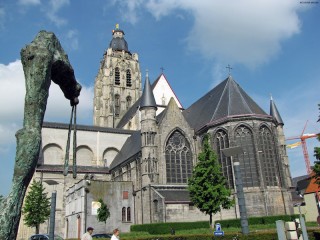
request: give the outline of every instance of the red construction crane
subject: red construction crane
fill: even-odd
[[[314,134],[304,134],[304,132],[306,128],[308,121],[306,121],[305,125],[302,132],[300,136],[292,137],[287,138],[286,140],[291,140],[300,139],[301,143],[298,144],[301,145],[302,145],[303,152],[306,168],[308,174],[310,175],[312,172],[310,165],[310,161],[308,152],[306,143],[306,139],[311,138],[317,137],[320,133]],[[297,144],[296,146],[298,146]]]

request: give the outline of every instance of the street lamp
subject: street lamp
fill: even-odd
[[[49,240],[54,240],[55,221],[56,204],[56,200],[57,192],[55,189],[52,191],[51,200],[50,217],[49,226]],[[60,183],[54,180],[48,179],[43,181],[49,185],[54,187],[54,186],[59,184]]]
[[[240,221],[243,235],[244,234],[249,234],[249,229],[248,224],[246,207],[242,181],[241,175],[240,164],[238,160],[237,162],[233,162],[235,178],[236,189],[238,201],[240,216]],[[227,157],[232,157],[241,153],[243,153],[243,149],[239,146],[234,146],[236,147],[233,147],[222,149],[223,154]]]

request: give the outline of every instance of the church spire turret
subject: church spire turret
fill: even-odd
[[[148,72],[147,70],[146,75],[146,77],[145,84],[142,96],[141,98],[140,109],[146,107],[152,107],[157,108],[156,102],[154,96],[149,79]]]
[[[154,96],[152,90],[147,71],[146,76],[145,84],[141,100],[140,106],[141,120],[141,129],[142,165],[142,185],[146,186],[151,183],[158,183],[158,161],[156,153],[157,151],[157,146],[156,139],[157,131],[156,112],[157,108]]]
[[[278,110],[276,106],[274,101],[273,100],[272,96],[271,95],[270,102],[270,115],[276,120],[279,125],[284,125],[284,123]]]

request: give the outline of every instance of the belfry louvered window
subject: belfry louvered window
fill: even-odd
[[[255,187],[259,186],[258,172],[256,158],[254,151],[254,144],[252,131],[247,127],[242,125],[236,129],[235,134],[235,138],[236,144],[237,146],[241,146],[244,152],[235,156],[234,157],[234,161],[239,161],[240,163],[240,167],[242,176],[243,186],[246,187]]]
[[[115,100],[115,116],[118,117],[119,117],[120,111],[120,96],[119,94],[115,94],[115,95],[114,99],[115,98],[114,102]]]
[[[167,141],[165,149],[166,167],[167,183],[187,183],[188,178],[191,176],[193,167],[192,160],[192,154],[189,143],[182,133],[179,131],[174,131]]]
[[[127,87],[131,87],[132,86],[131,79],[131,71],[128,69],[126,72],[126,83]]]
[[[262,173],[264,177],[266,186],[277,186],[278,184],[277,180],[278,172],[277,164],[276,160],[277,160],[275,152],[275,143],[274,143],[271,131],[266,126],[262,126],[259,130],[259,149],[258,151],[262,168]]]
[[[114,74],[115,78],[115,85],[120,85],[120,71],[118,67],[116,67],[115,70],[115,76]]]
[[[229,148],[229,139],[227,133],[223,130],[218,130],[215,135],[214,138],[214,144],[216,152],[218,156],[218,160],[221,166],[221,169],[223,174],[227,181],[227,185],[229,189],[233,189],[234,187],[231,158],[229,157],[225,157],[222,152],[222,149]]]

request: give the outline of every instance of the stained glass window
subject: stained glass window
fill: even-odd
[[[270,130],[266,126],[262,126],[259,130],[259,150],[258,150],[260,158],[262,168],[262,172],[264,177],[266,186],[277,186],[277,177],[278,173],[277,166],[275,150],[275,144]]]
[[[227,184],[228,188],[233,189],[234,187],[231,158],[229,157],[225,157],[222,152],[222,149],[229,148],[229,140],[228,136],[226,132],[222,130],[218,130],[215,135],[214,138],[214,142],[215,150],[217,154],[219,163],[221,166],[221,170],[223,174],[227,181]]]
[[[167,141],[165,149],[166,167],[167,183],[187,183],[188,178],[192,175],[193,164],[192,163],[192,154],[189,143],[182,133],[179,131],[174,131]]]
[[[240,163],[240,167],[242,176],[243,186],[246,187],[255,187],[259,186],[259,182],[257,164],[256,157],[254,149],[254,144],[252,131],[247,127],[243,125],[240,125],[235,131],[235,141],[237,146],[241,146],[244,152],[235,156],[234,157],[234,161],[239,161]]]

